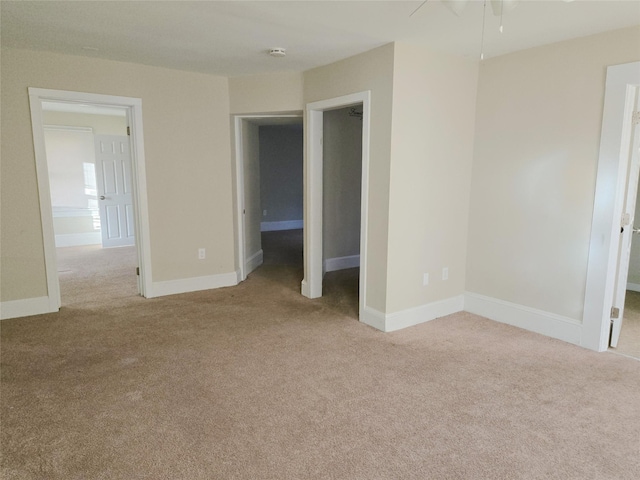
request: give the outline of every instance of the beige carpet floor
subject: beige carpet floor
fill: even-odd
[[[130,270],[103,251],[88,251],[89,257],[60,263],[64,306],[59,313],[2,321],[1,326],[1,401],[2,479],[611,479],[639,479],[640,468],[640,362],[607,352],[599,354],[463,312],[390,334],[380,332],[356,321],[357,269],[327,276],[326,297],[311,301],[299,295],[301,267],[277,258],[297,258],[297,253],[265,253],[265,263],[237,287],[151,299],[137,298]],[[81,265],[103,266],[92,274]]]

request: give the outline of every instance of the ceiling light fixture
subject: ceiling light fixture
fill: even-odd
[[[282,57],[286,56],[286,49],[284,48],[271,48],[269,51],[269,55],[270,55],[274,57]]]

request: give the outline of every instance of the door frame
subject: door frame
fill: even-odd
[[[592,350],[603,351],[609,347],[610,317],[618,264],[620,223],[621,219],[627,182],[627,170],[632,129],[633,106],[635,97],[640,86],[640,61],[626,64],[607,67],[604,108],[596,184],[594,206],[587,272],[581,345]]]
[[[143,297],[152,297],[151,254],[143,131],[142,114],[142,101],[138,98],[96,94],[72,91],[54,90],[29,87],[28,91],[29,97],[33,138],[35,154],[37,183],[39,196],[48,295],[51,311],[59,310],[61,303],[59,279],[58,275],[49,180],[44,135],[44,126],[42,108],[42,101],[90,104],[115,107],[123,107],[127,109],[127,119],[130,129],[132,164],[132,182],[133,204],[135,219],[135,242],[139,267],[138,290]]]
[[[233,119],[235,151],[235,176],[236,198],[236,237],[237,241],[236,246],[236,260],[239,272],[239,281],[244,281],[247,277],[245,244],[246,240],[245,211],[245,204],[244,161],[243,132],[243,121],[250,120],[271,120],[291,118],[302,118],[302,113],[272,113],[270,114],[243,114],[233,115]]]
[[[359,317],[362,318],[366,302],[366,286],[368,255],[367,251],[370,147],[371,91],[363,91],[352,94],[306,104],[306,112],[304,176],[304,276],[301,286],[302,295],[311,298],[317,298],[322,296],[323,267],[322,263],[323,247],[323,119],[325,111],[363,104],[361,202],[360,243],[359,308]]]

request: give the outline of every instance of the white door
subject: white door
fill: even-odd
[[[131,156],[128,136],[95,135],[96,153],[96,170],[97,190],[101,224],[102,242],[103,247],[112,247],[130,245],[134,245],[134,220],[132,195],[131,164]]]
[[[640,95],[636,95],[635,112],[632,124],[630,148],[628,153],[629,157],[628,167],[627,184],[623,209],[623,216],[621,223],[621,232],[619,241],[618,268],[614,294],[614,310],[612,314],[612,325],[610,347],[617,347],[622,325],[630,257],[631,245],[634,233],[634,220],[640,168],[640,120],[639,116],[640,108]]]

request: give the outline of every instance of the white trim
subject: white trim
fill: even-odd
[[[56,300],[46,296],[33,298],[1,302],[0,305],[0,320],[23,317],[48,313],[56,312],[60,309],[56,304]]]
[[[636,292],[640,292],[640,284],[632,283],[627,283],[626,289],[632,291]]]
[[[464,303],[464,295],[459,295],[450,298],[434,302],[417,307],[389,314],[385,314],[369,307],[365,307],[363,313],[360,318],[360,321],[385,332],[390,332],[421,324],[442,317],[463,311]]]
[[[352,268],[359,267],[360,265],[360,255],[353,255],[351,256],[337,257],[325,259],[324,264],[324,271],[327,272],[335,271]]]
[[[206,290],[238,285],[238,275],[236,271],[227,273],[182,279],[157,282],[152,283],[152,297],[157,297]]]
[[[237,240],[236,253],[236,263],[239,269],[239,275],[240,281],[244,281],[247,275],[246,270],[245,237],[244,192],[244,160],[242,116],[234,116],[235,145],[235,155],[236,159],[235,166],[236,196],[236,236]]]
[[[261,222],[260,226],[261,228],[261,232],[301,229],[303,228],[303,220],[291,220],[287,221],[279,221],[265,222]]]
[[[277,119],[284,118],[302,118],[301,114],[277,113],[275,114],[258,114],[234,115],[233,119],[235,146],[235,170],[234,175],[235,179],[236,201],[236,220],[235,224],[236,234],[236,263],[239,269],[239,281],[244,281],[248,273],[246,269],[247,262],[245,249],[246,233],[245,221],[244,188],[244,166],[243,131],[242,124],[243,120]]]
[[[28,87],[29,96],[39,196],[44,248],[48,296],[55,304],[57,309],[60,305],[60,290],[58,277],[51,203],[49,191],[49,181],[44,138],[44,128],[42,110],[42,101],[90,104],[127,108],[128,123],[131,128],[133,202],[135,214],[135,236],[140,273],[138,283],[139,293],[147,298],[152,287],[151,255],[149,222],[142,115],[142,101],[138,98],[96,94],[70,91],[53,90]]]
[[[263,264],[263,250],[261,249],[249,257],[246,262],[245,271],[247,275],[257,268]]]
[[[47,124],[43,126],[45,130],[66,131],[72,131],[89,133],[93,133],[93,127],[72,126],[62,125],[51,125]]]
[[[363,310],[360,312],[359,321],[366,324],[381,331],[386,332],[386,319],[385,314],[377,310],[367,306],[365,306]]]
[[[301,287],[302,294],[310,298],[322,297],[322,279],[323,275],[322,248],[323,158],[323,112],[329,110],[360,104],[363,105],[361,203],[360,244],[361,265],[359,283],[359,317],[370,316],[365,310],[367,303],[366,289],[367,269],[368,215],[369,187],[370,129],[371,117],[371,91],[365,91],[306,104],[305,154],[304,165],[304,277]]]
[[[92,232],[88,233],[62,234],[55,234],[55,247],[66,247],[90,245],[101,244],[102,242],[101,232]]]
[[[582,325],[579,321],[566,317],[529,307],[470,292],[464,292],[464,310],[471,313],[485,317],[489,319],[521,328],[577,345],[581,345]]]
[[[625,131],[629,130],[630,120],[629,106],[632,85],[640,84],[640,62],[608,67],[606,81],[604,106],[594,205],[588,261],[583,321],[582,346],[597,351],[604,351],[608,348],[610,325],[610,311],[613,300],[618,254],[618,239],[626,184],[626,166],[628,159],[628,151],[624,151]]]

